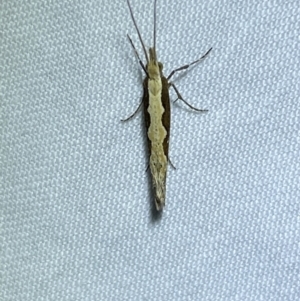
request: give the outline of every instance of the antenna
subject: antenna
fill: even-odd
[[[146,59],[147,63],[149,63],[148,55],[144,44],[140,33],[135,20],[131,6],[129,0],[127,0],[127,3],[130,11],[131,17],[133,21],[135,27],[139,37],[139,39],[142,45],[143,49]]]
[[[154,26],[153,33],[153,37],[154,43],[153,41],[154,45],[153,47],[154,49],[156,54],[156,8],[157,0],[155,0],[154,5]]]

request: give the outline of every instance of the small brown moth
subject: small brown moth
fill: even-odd
[[[149,58],[145,46],[133,15],[133,12],[129,0],[127,2],[132,20],[136,29],[139,39],[141,43],[146,60],[146,67],[142,62],[134,45],[128,34],[127,36],[131,45],[140,64],[146,75],[146,77],[143,82],[143,97],[142,101],[135,112],[129,117],[123,121],[131,119],[139,110],[143,102],[144,105],[144,111],[145,123],[147,131],[147,135],[149,151],[150,156],[149,161],[155,198],[155,205],[157,210],[161,211],[165,205],[167,168],[168,162],[171,163],[168,154],[170,130],[170,107],[169,88],[172,87],[177,95],[176,101],[179,99],[192,109],[201,112],[206,112],[207,110],[198,109],[192,106],[184,100],[175,86],[170,79],[176,72],[187,69],[206,57],[212,49],[211,47],[205,54],[195,61],[189,64],[180,67],[173,70],[168,77],[165,77],[162,72],[163,67],[162,63],[157,61],[156,46],[156,0],[154,2],[154,16],[153,45],[149,50]]]

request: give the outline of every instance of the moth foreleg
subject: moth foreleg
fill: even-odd
[[[139,63],[144,71],[147,77],[149,78],[149,76],[145,66],[140,58],[138,53],[134,45],[132,40],[128,34],[127,33],[127,37],[132,47],[139,62]]]

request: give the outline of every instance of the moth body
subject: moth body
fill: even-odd
[[[183,101],[186,105],[195,110],[201,112],[208,111],[195,108],[184,100],[175,86],[170,79],[176,72],[187,69],[192,65],[197,63],[208,55],[212,48],[211,48],[201,57],[192,63],[185,65],[173,70],[167,78],[162,74],[163,64],[157,61],[156,46],[156,0],[154,0],[154,17],[153,46],[149,50],[149,57],[147,52],[140,33],[133,15],[132,9],[128,0],[127,1],[132,19],[141,43],[147,64],[144,65],[129,35],[127,36],[132,47],[146,76],[143,82],[143,99],[136,111],[123,122],[130,119],[138,112],[143,102],[144,106],[144,113],[149,152],[149,162],[155,199],[155,206],[158,211],[162,210],[165,204],[166,192],[166,188],[167,166],[170,161],[168,155],[170,131],[170,105],[169,88],[173,87],[178,98]]]
[[[155,197],[155,205],[157,210],[159,211],[163,208],[165,203],[167,170],[168,160],[168,143],[170,126],[170,108],[169,101],[168,84],[166,78],[162,78],[162,64],[157,61],[155,48],[150,48],[149,52],[150,56],[149,62],[146,67],[149,77],[146,77],[144,81],[144,94],[143,96],[144,108],[149,150],[149,163]],[[167,100],[165,97],[167,93]]]

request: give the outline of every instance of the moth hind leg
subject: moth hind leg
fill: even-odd
[[[172,162],[171,161],[169,157],[168,158],[168,162],[175,171],[176,169],[176,168]],[[149,162],[145,171],[146,173],[149,169],[150,165]]]
[[[169,157],[168,158],[168,162],[175,171],[176,169],[176,168],[171,161]]]

